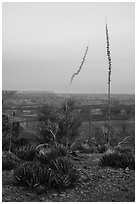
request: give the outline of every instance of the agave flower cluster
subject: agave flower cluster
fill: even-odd
[[[107,55],[109,64],[108,71],[108,84],[110,84],[111,80],[111,75],[112,65],[111,58],[110,49],[109,36],[108,27],[106,23],[106,34],[107,48]]]
[[[88,51],[89,47],[87,45],[86,50],[84,54],[84,56],[78,70],[76,70],[78,71],[74,73],[71,78],[69,86],[70,86],[75,76],[78,75],[82,68],[84,64]]]
[[[109,146],[110,132],[110,90],[111,86],[110,88],[111,78],[112,65],[111,61],[110,46],[109,39],[109,35],[107,23],[106,24],[106,37],[107,47],[106,46],[107,50],[108,66],[108,144]]]

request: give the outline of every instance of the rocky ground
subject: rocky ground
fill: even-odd
[[[40,192],[36,192],[31,190],[27,188],[16,186],[13,179],[13,171],[3,171],[2,176],[3,176],[2,185],[3,183],[2,194],[2,201],[5,202],[135,202],[135,171],[127,169],[126,170],[120,169],[115,169],[108,167],[103,167],[99,166],[99,160],[102,154],[92,153],[94,154],[85,154],[79,153],[78,157],[75,158],[74,162],[81,174],[81,179],[79,183],[75,188],[67,190],[63,192],[58,192],[54,191],[44,194],[40,194]]]

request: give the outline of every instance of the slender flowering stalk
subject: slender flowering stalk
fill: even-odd
[[[75,76],[79,74],[82,68],[86,58],[88,52],[89,46],[87,46],[86,49],[84,56],[78,70],[76,71],[78,72],[76,72],[72,75],[69,85],[69,88],[72,83]]]
[[[108,65],[108,144],[109,146],[110,134],[110,118],[111,120],[110,115],[110,93],[111,95],[110,91],[111,93],[110,87],[111,89],[111,78],[112,66],[111,57],[110,50],[109,35],[107,23],[106,21],[106,36],[107,48],[106,46],[107,50]]]
[[[84,56],[80,65],[77,71],[77,72],[74,73],[71,78],[70,81],[68,88],[68,91],[66,92],[69,92],[69,89],[73,81],[74,77],[78,75],[80,72],[83,66],[88,52],[89,46],[88,47],[87,45],[86,50],[84,54]],[[66,114],[67,112],[67,99],[66,101]]]

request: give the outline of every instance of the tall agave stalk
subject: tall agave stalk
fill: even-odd
[[[69,92],[69,89],[76,75],[77,76],[79,74],[83,66],[88,52],[89,46],[88,47],[87,45],[86,50],[83,57],[79,67],[78,69],[71,77],[68,88],[67,93]],[[68,101],[66,98],[66,112],[67,114],[67,109],[68,105],[68,103],[67,105]]]
[[[111,91],[111,78],[112,64],[111,59],[110,48],[109,37],[108,26],[106,21],[106,38],[107,48],[106,46],[107,50],[108,66],[108,145],[110,145],[110,124],[111,116],[111,112],[110,108],[112,107],[110,107]]]

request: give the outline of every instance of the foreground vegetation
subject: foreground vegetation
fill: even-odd
[[[45,192],[47,193],[42,193],[43,189],[37,188],[35,191],[30,188],[17,185],[16,184],[13,177],[14,171],[3,171],[3,201],[15,202],[75,202],[131,202],[135,202],[135,174],[134,170],[125,169],[119,168],[103,167],[99,165],[100,158],[104,155],[96,153],[88,154],[83,153],[79,153],[75,159],[73,156],[73,160],[75,163],[75,167],[79,170],[80,174],[80,178],[79,182],[75,187],[67,189],[64,191],[59,190],[59,191],[53,189],[50,191]]]
[[[135,164],[134,141],[134,125],[130,130],[126,123],[124,126],[122,122],[118,129],[116,124],[111,125],[111,146],[108,146],[107,141],[107,135],[105,131],[107,130],[107,125],[102,123],[96,123],[89,127],[87,123],[82,123],[76,104],[71,100],[59,106],[52,106],[46,105],[39,109],[38,125],[37,130],[38,130],[37,134],[26,131],[22,128],[19,122],[10,120],[7,116],[3,114],[2,128],[3,132],[2,148],[3,148],[2,168],[3,172],[3,201],[54,201],[108,201],[134,201],[134,174]],[[88,131],[90,127],[92,131]],[[19,196],[21,194],[24,196]]]

